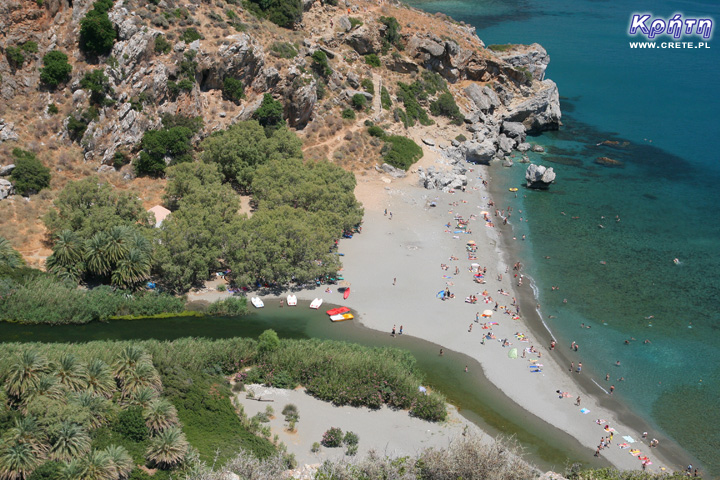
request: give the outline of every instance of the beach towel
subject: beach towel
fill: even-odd
[[[598,419],[597,421],[596,419],[596,424],[601,424],[606,423],[606,420],[602,419]]]
[[[582,408],[580,411],[581,413],[586,414],[590,413],[590,410],[586,408]]]
[[[629,448],[629,445],[627,443],[623,443],[618,445],[618,447],[621,449],[625,449]]]
[[[629,453],[634,456],[636,457],[640,455],[640,450],[635,449],[631,449]]]
[[[623,436],[623,439],[627,441],[629,443],[635,443],[635,440],[630,436]]]

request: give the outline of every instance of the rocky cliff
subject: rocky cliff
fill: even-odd
[[[525,134],[558,128],[561,119],[557,86],[543,76],[550,57],[540,45],[514,46],[501,52],[487,49],[471,26],[397,4],[346,0],[335,6],[317,1],[304,1],[302,19],[289,30],[258,17],[235,0],[180,3],[173,0],[116,0],[107,14],[117,35],[109,54],[92,57],[79,48],[80,23],[93,6],[91,0],[11,0],[0,4],[0,78],[0,166],[12,163],[8,153],[15,146],[33,151],[61,177],[80,164],[85,175],[93,170],[111,173],[121,167],[126,188],[133,188],[132,166],[118,162],[118,156],[133,161],[145,131],[160,127],[160,116],[165,113],[202,117],[204,125],[196,141],[237,121],[250,118],[267,92],[283,103],[286,122],[304,138],[310,157],[326,156],[351,168],[372,168],[380,160],[378,144],[364,133],[363,122],[372,118],[390,132],[411,136],[404,121],[399,86],[422,79],[424,72],[437,72],[446,83],[465,119],[457,127],[468,139],[452,147],[450,154],[483,164],[524,146]],[[54,49],[67,54],[72,68],[70,78],[53,89],[39,81],[44,55]],[[93,110],[89,108],[93,92],[83,86],[82,77],[99,68],[108,79],[108,98]],[[368,106],[354,121],[343,120],[341,113],[349,108],[357,92],[366,97]],[[224,90],[228,78],[242,82],[243,98],[230,98]],[[69,117],[84,118],[88,127],[75,138],[68,130]],[[417,99],[425,110],[440,91]],[[432,116],[434,123],[448,125],[449,119]],[[318,67],[317,58],[326,57],[328,69]],[[18,63],[12,52],[22,50],[24,59]]]

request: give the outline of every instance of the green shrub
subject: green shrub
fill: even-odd
[[[464,117],[460,111],[456,103],[453,95],[449,92],[443,92],[435,101],[430,103],[430,110],[433,115],[440,116],[445,116],[451,118],[453,124],[460,125],[464,122]]]
[[[25,41],[21,46],[22,50],[28,53],[37,53],[38,51],[38,45],[36,42],[32,41]]]
[[[84,114],[76,115],[77,114],[72,114],[68,116],[67,129],[71,140],[78,141],[84,136],[86,130],[90,120],[86,118]]]
[[[84,89],[91,91],[90,102],[96,105],[101,105],[105,103],[106,95],[114,93],[113,89],[109,86],[109,80],[102,69],[96,69],[91,72],[87,72],[81,80],[79,85]]]
[[[379,58],[376,54],[372,53],[365,56],[365,63],[373,67],[381,67],[381,62]]]
[[[56,480],[61,477],[62,479],[63,463],[56,461],[47,461],[41,465],[33,471],[27,479],[28,480]]]
[[[267,132],[269,127],[270,129],[284,125],[283,114],[283,106],[281,102],[274,100],[271,94],[265,92],[261,105],[254,113],[252,118],[258,121],[261,126],[265,127]]]
[[[387,27],[384,34],[384,39],[388,44],[393,45],[399,48],[401,47],[399,29],[400,31],[400,25],[395,17],[385,17],[383,16],[378,20],[382,23]]]
[[[442,396],[435,394],[437,395],[420,395],[416,397],[410,410],[410,415],[430,421],[444,421],[447,417],[447,411],[445,405],[445,400]]]
[[[314,69],[321,75],[326,77],[332,74],[332,70],[328,62],[327,56],[325,52],[318,49],[312,54],[313,64]]]
[[[393,166],[404,170],[408,170],[410,166],[423,156],[422,148],[415,143],[412,139],[401,136],[388,136],[384,138],[387,148],[384,148],[384,161]]]
[[[351,103],[353,107],[359,110],[365,108],[367,105],[367,98],[362,94],[354,94],[351,99]]]
[[[336,427],[332,427],[324,433],[321,442],[322,445],[329,448],[334,448],[342,446],[344,436],[342,430]]]
[[[269,329],[265,331],[259,336],[258,341],[258,350],[261,354],[264,353],[269,353],[274,351],[278,349],[280,345],[280,341],[277,334],[274,330]]]
[[[219,316],[240,316],[248,313],[247,302],[245,297],[233,297],[230,298],[219,300],[211,304],[207,307],[206,312],[208,315]]]
[[[222,91],[224,99],[237,103],[239,103],[242,98],[244,98],[244,88],[242,82],[238,79],[233,77],[227,76],[223,81],[223,86]]]
[[[359,443],[359,438],[357,434],[351,431],[349,431],[345,433],[343,441],[344,444],[349,446],[356,445]]]
[[[47,109],[47,113],[51,115],[54,115],[60,112],[56,104],[54,103],[49,103]]]
[[[185,126],[175,126],[159,130],[149,130],[145,132],[140,144],[142,150],[138,159],[135,163],[136,172],[140,175],[160,176],[165,173],[166,165],[165,158],[170,158],[172,164],[192,161],[192,150],[191,139],[194,134],[193,130]]]
[[[371,94],[375,93],[374,89],[374,85],[371,79],[369,78],[365,78],[361,81],[361,85],[365,91]]]
[[[257,16],[262,18],[266,18],[277,25],[286,28],[291,28],[302,20],[303,8],[301,0],[247,0],[244,5]]]
[[[37,159],[33,153],[17,148],[12,151],[16,166],[11,175],[15,190],[21,195],[26,196],[37,193],[43,189],[49,187],[51,176],[50,169],[46,167]]]
[[[356,117],[355,111],[351,109],[346,109],[341,112],[341,117],[344,119],[354,120]]]
[[[13,68],[17,69],[21,68],[25,60],[25,58],[20,47],[12,46],[8,46],[5,51],[6,57],[9,63]]]
[[[202,35],[193,27],[185,29],[180,38],[184,42],[188,44],[196,40],[203,39]]]
[[[369,135],[374,137],[383,138],[385,137],[385,132],[381,127],[377,126],[373,125],[375,126],[370,126],[367,131]]]
[[[141,442],[148,438],[148,429],[144,420],[142,408],[138,406],[131,406],[124,410],[121,410],[112,428],[115,432],[132,441]]]
[[[390,109],[392,105],[392,101],[389,94],[388,90],[383,86],[381,90],[381,102],[382,108],[388,110]]]
[[[459,142],[464,142],[468,139],[462,134],[460,134],[455,137],[455,139]]]
[[[363,23],[360,19],[353,17],[349,17],[349,21],[351,25],[351,29],[363,25]]]
[[[311,451],[312,453],[316,453],[320,451],[320,448],[321,446],[319,442],[315,442],[312,444]]]
[[[113,167],[119,170],[124,166],[130,163],[130,159],[129,155],[125,152],[119,150],[114,153],[113,158]]]
[[[166,54],[170,52],[171,48],[171,44],[166,40],[165,36],[161,34],[156,37],[154,44],[154,49],[155,53],[160,54]]]
[[[117,36],[115,29],[107,14],[113,4],[112,0],[98,0],[93,5],[93,9],[87,13],[80,23],[80,47],[85,53],[93,55],[102,55],[110,52]]]
[[[434,123],[428,116],[423,107],[419,104],[418,99],[426,98],[426,94],[422,85],[416,82],[411,85],[406,84],[402,82],[398,82],[398,98],[402,101],[405,106],[406,121],[403,122],[406,127],[413,126],[415,121],[419,121],[423,125],[430,125]]]
[[[52,50],[43,57],[43,61],[44,67],[41,69],[40,76],[41,81],[50,87],[54,87],[69,79],[69,76],[72,70],[72,66],[68,62],[68,58],[66,54],[56,50]]]
[[[285,42],[275,42],[271,45],[270,49],[275,55],[287,59],[295,58],[298,54],[298,52],[292,44]]]
[[[356,445],[348,445],[345,453],[347,456],[353,456],[357,454],[358,450],[358,445],[354,444]]]

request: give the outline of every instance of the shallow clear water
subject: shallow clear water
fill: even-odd
[[[528,234],[523,244],[528,272],[537,283],[543,316],[565,349],[574,340],[582,346],[576,356],[605,389],[613,382],[618,396],[697,456],[713,474],[720,475],[717,449],[720,444],[720,348],[720,296],[719,215],[720,199],[716,186],[720,180],[720,165],[714,143],[720,131],[716,116],[720,108],[720,44],[711,40],[709,50],[631,50],[626,30],[633,12],[648,12],[665,19],[680,11],[686,17],[720,17],[720,6],[715,2],[641,1],[629,5],[597,0],[553,1],[414,1],[410,4],[429,11],[440,11],[476,26],[478,35],[485,43],[542,43],[552,58],[546,75],[559,85],[563,114],[563,128],[529,140],[546,146],[547,154],[531,155],[531,161],[555,168],[558,182],[547,192],[521,191],[517,198],[509,194],[498,202],[524,212],[514,214],[517,235]],[[513,169],[492,168],[491,175],[503,186],[519,186],[523,180],[524,168],[518,163]],[[622,167],[610,168],[595,164],[597,156],[620,160]],[[597,146],[603,139],[629,143],[624,146]]]

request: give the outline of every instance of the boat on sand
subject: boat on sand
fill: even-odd
[[[296,306],[297,304],[297,297],[294,295],[288,295],[287,298],[287,305],[290,306]]]
[[[324,301],[320,298],[316,298],[311,302],[310,307],[312,309],[319,309],[319,308],[323,302]]]
[[[264,306],[264,302],[258,297],[252,297],[251,299],[251,303],[257,308],[263,308]]]
[[[348,320],[352,320],[354,318],[353,314],[349,313],[345,313],[343,314],[339,314],[330,316],[330,320],[334,322],[344,321]]]

